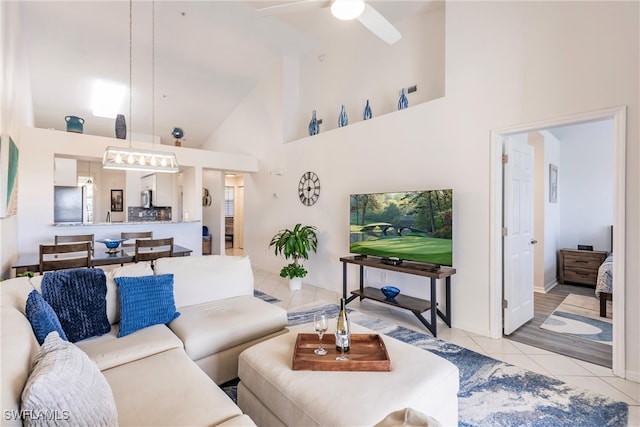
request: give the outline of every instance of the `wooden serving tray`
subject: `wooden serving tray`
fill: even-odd
[[[293,353],[292,370],[342,371],[391,371],[391,365],[388,353],[382,338],[377,334],[351,334],[350,350],[344,354],[350,359],[346,361],[337,361],[335,357],[341,353],[336,350],[335,334],[324,334],[323,339],[323,347],[329,352],[323,356],[314,355],[313,351],[319,347],[319,339],[317,334],[300,333],[297,337]]]

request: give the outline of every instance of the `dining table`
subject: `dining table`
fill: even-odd
[[[134,262],[135,254],[135,248],[121,248],[114,252],[109,252],[107,248],[99,248],[97,247],[93,250],[91,262],[94,267],[108,265],[130,263]],[[15,271],[16,275],[27,272],[39,272],[39,253],[28,253],[20,254],[17,260],[12,266]],[[173,244],[173,257],[184,256],[189,256],[194,250],[179,245]]]

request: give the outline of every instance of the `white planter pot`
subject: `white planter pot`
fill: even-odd
[[[295,278],[291,278],[289,284],[290,291],[291,290],[301,290],[302,286],[302,278],[297,277]]]

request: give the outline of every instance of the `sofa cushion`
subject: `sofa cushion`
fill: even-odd
[[[181,308],[181,316],[168,325],[182,341],[186,352],[194,361],[210,355],[264,336],[283,329],[287,323],[286,311],[279,307],[261,300],[252,296],[241,296],[218,301],[211,301],[196,305]]]
[[[106,313],[106,279],[104,273],[101,269],[69,269],[45,273],[42,282],[42,296],[53,308],[57,315],[64,331],[70,341],[75,342],[89,337],[103,334],[109,332],[110,326]]]
[[[118,286],[120,309],[120,329],[117,337],[123,337],[143,328],[158,324],[167,324],[181,315],[176,311],[173,292],[173,275],[168,273],[163,275],[136,277],[116,277],[115,281]]]
[[[174,274],[174,291],[176,306],[180,309],[186,306],[243,295],[252,296],[254,287],[253,275],[249,257],[210,255],[205,256],[195,256],[163,258],[156,260],[155,269],[155,274]]]
[[[107,308],[107,314],[110,324],[115,324],[119,322],[120,311],[118,297],[117,286],[114,279],[121,276],[134,277],[154,275],[154,273],[149,262],[139,262],[124,265],[124,266],[115,268],[109,271],[105,272],[107,289],[106,300]]]
[[[32,363],[40,349],[29,322],[22,312],[15,307],[3,305],[0,308],[0,333],[2,338],[0,348],[2,352],[0,359],[0,371],[2,380],[0,386],[1,407],[4,412],[2,426],[23,426],[19,414],[21,394],[30,372]],[[13,279],[0,284],[2,295],[2,303],[10,302],[4,299],[6,287],[12,286]],[[20,306],[24,307],[24,298]]]
[[[204,426],[216,425],[241,415],[241,411],[226,394],[201,371],[182,349],[173,349],[155,355],[110,369],[103,372],[113,391],[119,415],[119,425],[124,426]]]
[[[165,325],[156,325],[145,328],[121,338],[117,337],[119,326],[114,324],[109,333],[98,337],[94,337],[74,343],[80,348],[96,363],[101,370],[105,370],[175,348],[183,348],[183,342]]]
[[[61,340],[58,333],[54,331],[48,335],[37,356],[31,373],[22,394],[22,414],[45,414],[71,425],[95,425],[112,426],[118,424],[118,416],[111,388],[102,373],[83,351],[71,343]],[[47,423],[37,418],[26,417],[23,425],[47,425]]]
[[[53,309],[42,297],[37,290],[33,290],[29,295],[26,302],[25,311],[26,316],[30,323],[37,339],[39,344],[43,343],[46,337],[51,331],[57,331],[61,339],[68,341],[57,316]]]
[[[392,412],[379,422],[374,425],[374,427],[441,427],[442,425],[439,421],[421,412],[411,408],[406,408]]]

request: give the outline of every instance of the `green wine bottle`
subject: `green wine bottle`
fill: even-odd
[[[344,345],[344,351],[348,353],[350,346],[350,325],[347,316],[346,306],[346,302],[344,298],[341,298],[340,305],[340,310],[337,321],[336,336],[336,350],[341,351]],[[338,335],[338,330],[346,331],[346,338],[341,339]]]

